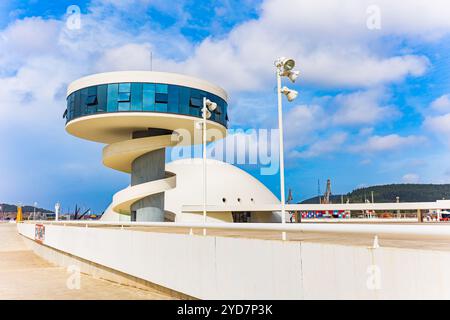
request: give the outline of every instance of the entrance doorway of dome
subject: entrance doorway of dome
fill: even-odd
[[[234,223],[250,223],[251,221],[251,213],[249,212],[232,212],[233,220]]]

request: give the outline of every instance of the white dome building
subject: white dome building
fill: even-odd
[[[79,138],[104,144],[102,163],[107,167],[130,175],[130,186],[113,195],[111,204],[101,219],[146,222],[176,221],[181,222],[203,222],[203,161],[189,159],[165,164],[166,148],[177,146],[179,142],[199,145],[198,141],[183,138],[197,136],[199,120],[206,122],[206,141],[216,141],[226,137],[228,125],[228,96],[225,89],[201,79],[179,74],[147,71],[118,71],[91,75],[76,80],[69,85],[67,92],[67,107],[64,114],[67,132]],[[280,221],[280,216],[272,212],[279,209],[279,201],[264,185],[250,175],[231,165],[222,162],[210,160],[207,167],[207,201],[208,221],[243,222],[271,222]],[[209,112],[208,119],[203,119],[203,112],[206,108]],[[215,107],[208,110],[207,103]]]
[[[208,208],[212,206],[223,208],[223,211],[208,211],[208,222],[252,222],[257,223],[280,222],[280,214],[267,211],[258,211],[258,208],[280,204],[276,196],[259,181],[246,172],[234,166],[224,162],[208,159],[207,164],[207,202]],[[166,164],[166,169],[176,175],[176,187],[165,192],[165,213],[167,221],[186,222],[203,222],[202,212],[192,210],[188,207],[201,207],[203,203],[203,164],[202,159],[183,159]],[[113,211],[110,206],[103,215],[102,220],[111,221],[125,221],[130,219],[130,215],[121,215]]]

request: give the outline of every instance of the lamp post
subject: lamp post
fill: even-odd
[[[295,60],[282,57],[276,60],[275,62],[277,81],[278,115],[279,137],[279,149],[280,171],[281,214],[281,218],[282,224],[286,224],[285,217],[285,193],[284,160],[283,128],[282,101],[282,93],[286,96],[289,102],[293,101],[298,95],[298,92],[290,89],[286,87],[281,87],[281,77],[284,76],[288,77],[291,81],[291,82],[295,82],[299,75],[299,71],[295,71],[291,70],[295,67]],[[282,239],[286,241],[286,232],[282,232]]]
[[[55,205],[55,221],[58,221],[59,220],[59,216],[60,208],[61,206],[59,202],[58,201]]]
[[[203,221],[206,226],[207,218],[207,170],[206,163],[207,157],[206,152],[207,136],[207,132],[206,128],[207,124],[207,120],[212,116],[211,112],[217,109],[217,104],[204,97],[203,99],[202,118],[203,119],[202,123],[203,143],[202,142],[203,148]],[[206,236],[206,228],[203,228],[203,235]]]
[[[400,210],[398,208],[397,213],[397,218],[401,218],[400,214]],[[396,196],[396,203],[399,203],[400,201],[400,197],[398,196]]]
[[[36,220],[36,210],[37,202],[34,202],[33,216],[33,220]]]

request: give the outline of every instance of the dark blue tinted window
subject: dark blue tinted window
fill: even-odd
[[[179,113],[179,91],[178,86],[169,86],[168,89],[168,103],[167,108],[168,106],[168,112],[173,113]]]
[[[167,112],[167,103],[157,103],[156,101],[155,106],[155,111],[160,112]]]
[[[89,95],[87,99],[87,105],[91,106],[94,105],[98,104],[97,97],[96,95]]]
[[[107,85],[99,85],[97,89],[97,97],[98,103],[97,108],[97,112],[106,112],[107,108]]]
[[[155,97],[155,102],[158,103],[167,103],[168,101],[168,94],[162,93],[160,93],[156,92]]]
[[[142,111],[143,99],[143,94],[142,83],[132,83],[131,88],[131,110],[134,111]]]
[[[114,112],[118,110],[118,84],[109,84],[108,86],[107,105],[107,111],[110,112]]]
[[[143,84],[143,111],[154,111],[155,109],[155,84]]]
[[[131,90],[131,83],[120,83],[119,86],[119,91],[120,93],[124,92],[128,92],[128,94]]]
[[[155,111],[162,112],[167,112],[167,108],[168,96],[167,92],[168,90],[167,85],[156,84],[155,103]]]
[[[68,109],[67,119],[72,119],[74,116],[74,103],[75,97],[73,93],[68,97],[68,106],[67,111]]]
[[[156,92],[159,93],[163,93],[167,94],[168,92],[168,85],[166,84],[156,84]]]
[[[217,103],[218,107],[212,114],[211,120],[218,122],[226,126],[228,119],[226,102],[221,98],[211,93],[196,89],[174,85],[147,83],[117,83],[89,87],[77,91],[71,94],[67,99],[67,108],[66,121],[70,121],[76,118],[91,114],[109,112],[115,112],[119,111],[124,112],[130,111],[137,112],[141,111],[152,112],[164,112],[201,117],[201,108],[205,97],[210,100]]]
[[[118,105],[118,111],[129,111],[130,109],[130,102],[119,102]]]
[[[180,85],[179,90],[179,113],[182,114],[189,114],[190,94],[190,89],[185,87],[181,87]]]
[[[80,94],[82,92],[78,91],[76,92],[75,93],[74,101],[75,99],[74,113],[74,118],[79,117],[83,115],[81,112]]]
[[[119,104],[121,102],[130,102],[131,98],[131,95],[128,91],[127,93],[119,92],[118,99]]]
[[[88,95],[91,96],[96,96],[97,94],[97,86],[92,86],[94,87],[89,87],[88,90]]]
[[[190,100],[190,106],[193,107],[201,108],[203,103],[202,99],[200,98],[192,97]]]
[[[87,88],[80,90],[80,103],[81,107],[80,109],[82,114],[88,114],[87,104],[88,92],[88,88]]]

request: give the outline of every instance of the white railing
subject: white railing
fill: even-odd
[[[442,210],[450,208],[450,201],[446,200],[445,201],[427,202],[415,202],[393,203],[359,203],[337,204],[286,204],[286,210],[289,211],[376,211],[405,210],[409,211],[424,210]],[[207,205],[207,211],[210,212],[243,211],[281,211],[281,208],[279,204],[240,204],[236,205]],[[199,205],[183,205],[182,211],[191,212],[202,212],[203,207]]]
[[[282,232],[319,233],[348,234],[372,236],[385,237],[391,239],[414,239],[418,238],[437,239],[450,239],[450,225],[422,225],[418,224],[414,225],[384,224],[385,225],[375,224],[292,224],[271,223],[265,224],[243,223],[180,223],[158,222],[126,222],[86,221],[27,221],[24,223],[31,223],[51,225],[87,227],[118,227],[122,228],[129,227],[140,227],[153,228],[187,229],[189,234],[193,234],[193,229],[220,230],[263,231]]]

